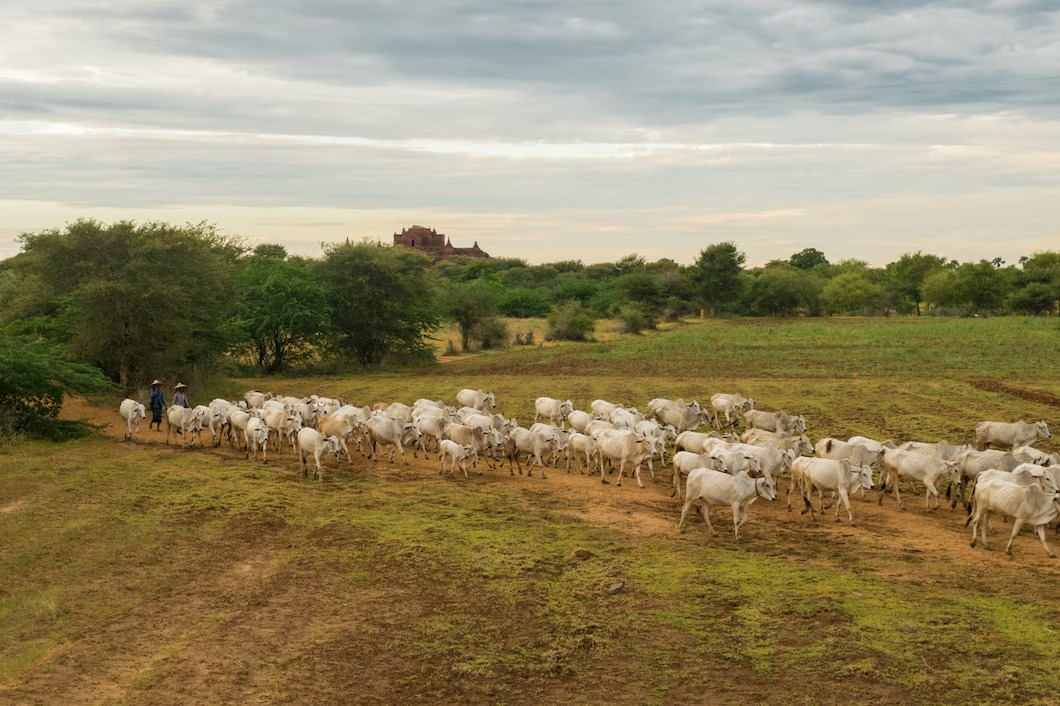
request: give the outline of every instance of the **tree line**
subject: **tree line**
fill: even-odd
[[[188,225],[80,220],[62,228],[22,234],[19,254],[0,263],[0,326],[7,337],[45,347],[68,361],[91,364],[116,384],[129,388],[159,377],[186,376],[233,361],[270,373],[321,361],[360,367],[433,358],[429,335],[447,321],[458,326],[461,350],[508,345],[508,331],[501,317],[548,317],[553,337],[579,339],[591,336],[595,318],[618,318],[627,331],[637,332],[663,321],[699,314],[760,316],[1056,314],[1060,297],[1060,252],[1035,253],[1010,264],[998,260],[961,263],[923,252],[907,253],[882,268],[857,260],[829,261],[821,251],[812,248],[748,269],[745,255],[731,242],[711,244],[687,267],[667,258],[651,262],[635,254],[605,264],[562,261],[534,266],[515,258],[474,259],[454,258],[437,263],[421,253],[368,240],[325,244],[320,258],[297,257],[275,243],[254,247],[205,223]]]

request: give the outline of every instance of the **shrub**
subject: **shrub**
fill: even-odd
[[[505,348],[509,346],[510,336],[508,326],[502,319],[495,317],[491,317],[479,323],[475,331],[475,335],[481,342],[481,346],[484,350]]]
[[[617,313],[617,317],[621,323],[621,330],[623,333],[640,334],[644,329],[654,330],[657,325],[657,315],[641,304],[630,303],[621,307]]]
[[[549,328],[545,340],[586,341],[595,330],[595,321],[584,306],[575,299],[553,308],[548,317]]]
[[[81,423],[58,420],[65,392],[85,392],[111,389],[113,386],[98,369],[88,365],[68,362],[62,358],[54,347],[13,337],[0,336],[0,425],[0,433],[10,439],[24,434],[52,438],[69,438],[87,433],[91,427]]]

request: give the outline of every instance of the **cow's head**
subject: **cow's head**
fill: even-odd
[[[781,452],[782,457],[782,461],[785,467],[790,469],[797,455],[794,449],[788,449]]]
[[[768,501],[774,501],[776,498],[776,482],[771,476],[765,476],[764,477],[755,479],[755,487],[757,495]]]
[[[1051,434],[1048,425],[1043,419],[1035,424],[1035,429],[1037,436],[1046,439],[1051,438]]]
[[[961,474],[959,468],[959,462],[955,461],[941,461],[945,464],[947,471],[947,475],[950,481],[954,483],[960,483],[961,479]]]
[[[494,392],[487,393],[484,401],[484,405],[490,409],[496,408],[496,397]]]
[[[334,435],[327,437],[325,441],[327,447],[335,457],[338,457],[339,453],[341,449],[341,445],[339,439]]]

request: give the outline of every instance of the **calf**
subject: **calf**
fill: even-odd
[[[269,435],[269,429],[261,419],[256,417],[248,416],[245,428],[246,439],[247,443],[245,458],[248,458],[253,452],[255,460],[258,447],[262,449],[262,461],[267,464],[267,458],[266,454]]]
[[[440,468],[439,473],[444,473],[445,469],[446,459],[450,460],[451,465],[450,470],[450,475],[455,474],[455,469],[458,461],[466,479],[468,478],[467,467],[467,460],[472,458],[474,467],[478,470],[478,456],[474,447],[470,445],[463,446],[451,440],[445,439],[439,441],[439,452]]]
[[[337,457],[341,447],[338,439],[335,435],[330,436],[311,428],[307,427],[299,430],[297,436],[298,447],[302,476],[306,477],[308,473],[307,456],[313,456],[315,463],[314,476],[323,481],[323,474],[321,464],[321,456],[328,451]]]

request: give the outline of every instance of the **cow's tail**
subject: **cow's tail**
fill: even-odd
[[[976,488],[973,487],[968,501],[965,505],[968,515],[964,526],[967,527],[971,522],[973,518],[976,500],[975,498]]]

